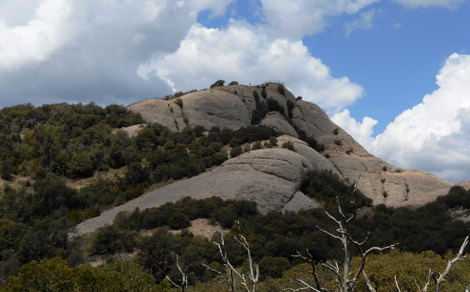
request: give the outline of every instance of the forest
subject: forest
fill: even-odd
[[[22,105],[0,110],[0,174],[5,184],[0,193],[0,290],[5,291],[181,291],[181,269],[187,279],[187,291],[230,291],[220,276],[227,272],[218,246],[223,242],[226,257],[240,274],[250,273],[250,259],[259,266],[258,291],[282,291],[287,288],[300,289],[297,278],[313,284],[312,267],[316,268],[319,280],[329,292],[335,289],[335,278],[321,265],[332,260],[344,261],[342,245],[320,230],[335,230],[335,224],[328,215],[356,214],[347,228],[352,236],[363,240],[368,234],[367,247],[398,244],[396,249],[382,253],[371,253],[365,267],[370,283],[380,291],[397,291],[393,276],[398,278],[402,291],[416,291],[416,282],[423,287],[430,269],[442,272],[469,233],[470,224],[453,218],[454,210],[470,209],[470,190],[454,187],[444,196],[419,208],[390,208],[383,205],[373,206],[371,201],[350,185],[328,171],[313,171],[301,191],[322,204],[323,208],[302,211],[298,213],[282,212],[259,213],[255,203],[247,201],[226,201],[216,197],[200,200],[188,198],[154,208],[119,214],[111,225],[83,237],[68,237],[69,233],[80,221],[97,216],[104,210],[135,198],[150,189],[164,185],[172,181],[196,175],[222,163],[227,159],[255,149],[283,146],[295,151],[290,145],[277,145],[277,133],[272,129],[257,125],[234,130],[196,127],[175,133],[158,124],[145,125],[135,136],[130,136],[121,128],[144,123],[142,118],[120,106],[114,105],[103,108],[93,104],[59,104],[42,106]],[[455,265],[442,286],[442,291],[463,291],[470,279],[469,263],[464,261]],[[194,235],[188,229],[192,220],[206,218],[211,225],[219,226],[225,233],[208,238]],[[356,285],[356,291],[368,291],[362,276]],[[311,256],[311,263],[293,255],[308,252]],[[359,252],[353,251],[352,267],[359,266]],[[249,258],[240,238],[245,238],[250,252]],[[103,265],[90,265],[99,260]],[[310,138],[309,144],[319,146]],[[245,290],[239,282],[238,290]],[[76,182],[85,182],[79,188]]]

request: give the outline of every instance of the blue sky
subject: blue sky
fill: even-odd
[[[282,80],[293,93],[320,105],[336,123],[346,130],[373,154],[399,166],[433,172],[443,178],[454,182],[470,179],[470,44],[470,1],[463,0],[136,0],[0,0],[0,107],[22,103],[95,102],[101,105],[113,103],[126,105],[145,99],[164,96],[175,91],[206,88],[216,79],[256,84],[268,80]]]

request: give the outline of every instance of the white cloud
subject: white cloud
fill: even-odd
[[[231,0],[188,0],[184,1],[160,0],[125,1],[103,0],[37,0],[32,6],[36,5],[33,12],[25,12],[20,5],[9,5],[0,0],[0,8],[5,9],[0,16],[0,106],[5,106],[28,102],[35,104],[69,101],[94,101],[100,104],[117,103],[127,104],[142,99],[166,95],[170,90],[166,83],[158,78],[143,80],[136,71],[141,63],[146,61],[152,56],[176,50],[190,28],[197,20],[198,13],[203,10],[210,10],[215,14],[222,13]],[[6,18],[5,14],[18,16]]]
[[[373,21],[377,15],[381,13],[383,11],[380,9],[371,9],[371,10],[364,12],[360,13],[358,17],[353,21],[346,24],[345,23],[346,35],[348,36],[355,30],[360,29],[364,30],[372,28],[373,24]]]
[[[370,148],[370,147],[374,141],[372,137],[373,132],[373,128],[377,123],[378,121],[369,117],[363,117],[362,122],[358,122],[350,116],[350,111],[346,109],[336,114],[331,117],[332,121],[339,125],[357,141],[366,148]]]
[[[74,8],[72,1],[66,0],[45,0],[38,6],[33,19],[29,20],[27,24],[13,27],[8,26],[6,22],[0,19],[0,68],[6,68],[10,70],[15,70],[25,63],[31,61],[43,61],[55,50],[64,44],[72,30],[72,21],[69,20]]]
[[[352,135],[359,140],[366,141],[365,145],[371,153],[393,164],[406,168],[418,169],[435,173],[445,179],[455,182],[470,179],[470,55],[452,54],[446,61],[436,78],[439,88],[430,94],[426,95],[421,103],[405,111],[395,118],[394,122],[390,123],[384,132],[371,141],[364,137],[364,133],[371,130],[372,124],[368,122],[360,124],[350,118],[346,111],[335,117],[335,121],[341,126],[350,130]]]
[[[408,7],[414,8],[421,7],[443,7],[451,9],[456,9],[459,5],[465,1],[466,0],[393,0],[396,2]]]
[[[336,112],[351,104],[363,95],[363,89],[359,85],[351,83],[347,77],[337,78],[333,77],[328,67],[323,64],[320,59],[312,57],[301,41],[290,41],[286,39],[269,39],[262,30],[254,28],[242,22],[235,22],[227,30],[209,29],[197,24],[193,26],[177,51],[154,59],[142,65],[139,70],[140,74],[147,77],[155,74],[164,80],[176,91],[206,87],[218,79],[235,80],[246,84],[251,83],[261,83],[267,80],[282,80],[295,93],[302,96],[307,100],[314,102],[331,112]]]
[[[354,1],[348,0],[318,0],[314,1],[308,0],[293,0],[289,1],[279,0],[260,0],[263,6],[263,12],[273,34],[283,37],[295,39],[299,39],[306,35],[311,35],[323,31],[327,24],[327,19],[332,16],[347,14],[351,15],[357,13],[361,9],[379,0],[358,0]]]

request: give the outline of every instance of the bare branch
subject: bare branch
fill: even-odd
[[[426,292],[430,284],[430,278],[431,280],[432,273],[431,269],[429,269],[428,274],[427,280],[423,289],[422,292]]]
[[[444,282],[446,281],[446,277],[454,264],[465,259],[466,255],[463,255],[465,249],[469,242],[469,236],[467,236],[461,246],[458,253],[455,258],[449,261],[444,272],[443,273],[439,273],[438,277],[437,273],[433,273],[431,269],[429,269],[427,280],[425,285],[423,289],[421,290],[419,286],[419,284],[418,286],[415,279],[415,283],[418,288],[421,292],[427,292],[432,278],[435,284],[435,288],[434,291],[437,292],[440,290],[440,285]],[[470,286],[468,285],[467,284],[466,290],[470,290]]]
[[[395,284],[397,288],[397,291],[400,292],[401,292],[401,290],[399,286],[398,279],[397,281],[397,277],[398,276],[394,275]]]
[[[308,290],[316,292],[322,292],[326,290],[319,290],[300,279],[297,279],[297,281],[301,283],[301,284],[305,286],[297,289],[291,288],[285,288],[284,291],[291,291],[295,292],[300,291],[304,291]]]
[[[364,272],[366,271],[363,271],[363,275],[365,279],[367,288],[368,288],[370,292],[376,292],[376,289],[372,286],[368,277],[366,273]]]
[[[178,270],[182,276],[181,285],[176,284],[169,276],[166,276],[166,278],[171,284],[177,288],[182,292],[186,292],[185,291],[188,285],[188,280],[187,276],[183,271],[180,265],[179,264],[179,257],[177,253],[176,255],[176,265]]]
[[[338,236],[333,234],[328,231],[321,228],[317,225],[316,228],[320,231],[326,234],[331,237],[335,238],[339,240],[342,240],[342,238]]]
[[[464,250],[466,247],[469,241],[469,236],[467,236],[462,244],[456,257],[452,260],[448,262],[446,269],[444,272],[445,273],[440,274],[439,278],[437,280],[437,285],[439,285],[446,280],[445,279],[445,278],[450,271],[451,267],[457,262],[459,261],[463,261],[465,257],[463,254]]]

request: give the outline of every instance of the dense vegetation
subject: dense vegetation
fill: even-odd
[[[262,126],[252,126],[235,131],[215,128],[209,130],[206,136],[204,127],[186,128],[180,133],[173,133],[161,125],[151,124],[139,131],[135,137],[129,137],[124,131],[116,129],[143,122],[140,116],[130,112],[120,106],[109,106],[104,109],[93,104],[83,105],[58,104],[38,107],[27,105],[6,108],[0,111],[0,172],[2,179],[12,182],[12,187],[7,183],[0,193],[0,284],[5,282],[9,275],[17,273],[20,266],[31,261],[61,255],[65,257],[78,257],[73,252],[67,237],[70,228],[81,221],[98,215],[104,209],[137,197],[149,186],[196,175],[208,168],[221,164],[228,158],[226,149],[229,145],[235,148],[234,156],[250,149],[249,147],[240,148],[242,144],[262,140],[276,141],[277,132]],[[75,179],[89,178],[81,188],[72,188]],[[103,171],[114,169],[115,176]],[[15,181],[15,176],[24,180]]]
[[[249,242],[254,260],[260,264],[261,283],[259,291],[280,291],[281,287],[294,286],[293,279],[299,275],[308,279],[308,268],[291,255],[307,248],[318,262],[341,258],[341,247],[315,227],[333,228],[325,213],[325,209],[335,214],[337,197],[346,213],[361,208],[351,227],[351,232],[360,239],[370,232],[369,245],[387,245],[398,241],[401,251],[372,257],[367,270],[372,282],[388,291],[394,272],[398,275],[405,290],[413,289],[413,278],[424,279],[429,266],[442,267],[444,255],[457,250],[470,228],[470,224],[452,220],[452,209],[470,208],[470,191],[454,186],[446,196],[417,209],[388,208],[383,205],[372,207],[371,202],[358,191],[351,205],[353,188],[327,171],[314,172],[302,188],[303,192],[326,208],[292,213],[271,212],[261,215],[252,201],[224,201],[216,197],[198,201],[188,198],[156,208],[118,214],[113,225],[102,228],[89,237],[68,239],[68,231],[78,222],[97,215],[104,209],[137,197],[149,186],[196,175],[209,168],[251,149],[275,146],[277,133],[270,128],[251,126],[237,130],[220,129],[186,128],[180,133],[173,133],[159,124],[149,124],[132,138],[119,128],[141,123],[143,119],[120,106],[72,105],[61,104],[36,107],[26,105],[0,110],[0,174],[7,183],[0,196],[0,285],[7,291],[50,291],[55,290],[92,291],[114,291],[126,289],[130,291],[166,291],[170,286],[165,277],[179,278],[174,256],[178,254],[194,291],[219,291],[224,290],[201,262],[217,270],[221,270],[221,259],[212,240],[195,236],[188,232],[191,220],[204,218],[227,229],[225,240],[228,254],[233,264],[243,270],[247,268],[245,251],[233,238],[242,233]],[[470,275],[458,267],[448,283],[449,291],[468,280]],[[86,264],[88,259],[104,259],[109,265],[92,268]],[[76,180],[86,178],[86,185],[80,188],[71,187]],[[283,110],[270,100],[265,106],[271,110]],[[312,147],[322,147],[313,140],[303,136]],[[401,259],[402,267],[394,266],[394,259]],[[26,178],[22,186],[15,185],[19,178]],[[183,230],[178,234],[170,233],[170,229]],[[128,260],[123,260],[123,256],[136,253]],[[144,230],[152,230],[151,235],[144,235]],[[113,171],[116,175],[110,175],[103,170]]]
[[[187,198],[175,203],[169,203],[157,208],[120,214],[113,225],[98,230],[86,245],[79,241],[70,243],[63,252],[57,254],[67,261],[54,260],[62,265],[68,264],[74,266],[83,262],[85,257],[96,255],[103,256],[115,264],[108,269],[122,264],[118,257],[124,253],[138,251],[131,264],[152,277],[153,288],[160,291],[169,285],[165,279],[166,274],[175,279],[179,277],[175,264],[175,254],[179,255],[191,284],[212,289],[221,289],[218,283],[211,281],[215,275],[207,271],[200,263],[206,264],[217,269],[221,268],[220,259],[215,246],[210,240],[194,236],[184,229],[195,218],[206,218],[215,224],[216,222],[231,231],[225,236],[228,254],[233,264],[246,269],[246,256],[243,249],[235,242],[234,236],[242,232],[249,242],[255,261],[259,263],[262,280],[266,286],[262,291],[292,285],[294,277],[301,275],[309,280],[306,268],[296,267],[302,262],[292,257],[296,251],[308,249],[319,262],[332,258],[341,260],[342,251],[338,245],[314,226],[333,228],[322,209],[303,211],[298,214],[273,212],[263,215],[258,213],[255,203],[243,201],[224,201],[215,197],[198,201]],[[362,211],[350,230],[358,237],[371,233],[369,245],[381,245],[399,242],[401,251],[372,257],[369,262],[367,271],[372,281],[380,287],[393,286],[393,272],[401,278],[402,288],[411,289],[414,278],[424,281],[428,267],[441,268],[445,262],[441,257],[450,251],[456,251],[468,232],[469,224],[452,220],[448,211],[450,207],[464,206],[470,196],[470,192],[455,186],[447,196],[415,210],[404,208],[387,208],[383,205],[373,208],[367,205],[371,202],[357,193],[355,207],[362,207]],[[346,198],[351,195],[352,189],[327,172],[320,172],[313,175],[306,187],[313,198],[332,202],[337,195]],[[470,275],[461,268],[457,268],[448,285],[458,285],[465,282]],[[67,278],[76,282],[83,269],[91,273],[101,273],[104,267],[92,269],[84,267],[69,269],[75,278]],[[32,263],[22,270],[20,277],[14,280],[15,285],[27,280],[27,269],[41,269],[42,264]],[[151,236],[141,235],[140,230],[156,228]],[[168,228],[183,228],[183,232],[177,235],[168,232]],[[334,204],[326,209],[333,214],[337,212]],[[412,253],[433,249],[435,253],[427,252],[417,255]],[[343,205],[344,209],[353,209],[346,201]],[[325,272],[322,279],[327,282],[331,280]],[[240,219],[240,224],[234,224],[235,219]],[[195,289],[190,291],[202,291],[203,287]],[[128,286],[134,281],[129,279]]]

